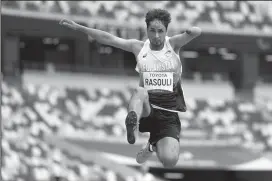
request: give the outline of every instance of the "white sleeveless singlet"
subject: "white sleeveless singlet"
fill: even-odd
[[[174,89],[179,82],[181,77],[182,71],[182,65],[178,54],[175,53],[172,47],[169,42],[169,38],[167,35],[166,37],[163,49],[159,51],[155,51],[150,49],[150,41],[147,39],[137,57],[137,64],[135,69],[140,75],[140,81],[139,85],[147,90],[149,94],[155,93],[173,93]],[[158,109],[169,110],[164,108],[152,104],[153,107]],[[173,111],[172,109],[168,111]]]

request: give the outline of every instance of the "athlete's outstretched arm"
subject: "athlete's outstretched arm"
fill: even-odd
[[[135,50],[135,46],[139,43],[141,42],[141,41],[134,39],[126,39],[120,38],[109,33],[104,31],[92,28],[89,28],[78,24],[73,21],[65,19],[64,19],[60,21],[60,25],[62,25],[72,29],[75,30],[82,32],[90,36],[100,43],[116,47],[122,49],[126,51],[133,52],[134,54]]]
[[[187,29],[184,33],[173,36],[169,39],[170,43],[173,47],[173,49],[179,50],[180,48],[188,43],[192,40],[197,37],[201,34],[201,29],[198,27],[194,27]]]

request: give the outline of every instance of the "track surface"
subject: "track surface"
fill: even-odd
[[[225,168],[236,165],[248,163],[262,158],[262,155],[259,153],[255,153],[247,149],[236,146],[198,146],[181,146],[181,152],[186,152],[192,154],[193,157],[190,159],[184,159],[184,155],[181,154],[177,167],[191,167],[208,168]],[[108,153],[120,161],[120,159],[126,158],[132,160],[129,162],[125,162],[128,164],[136,164],[135,157],[136,153],[141,149],[143,145],[133,145],[121,143],[114,143],[89,140],[83,140],[68,139],[66,140],[76,146],[79,146],[88,150],[96,150],[102,153]],[[160,165],[157,158],[154,153],[151,159],[150,157],[150,161],[157,164],[158,168]]]

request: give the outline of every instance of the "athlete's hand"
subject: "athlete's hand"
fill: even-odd
[[[73,21],[71,20],[63,19],[58,23],[61,25],[65,26],[74,30],[78,29],[77,28],[77,23],[76,23]]]

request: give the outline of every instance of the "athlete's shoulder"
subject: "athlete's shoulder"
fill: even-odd
[[[165,39],[166,44],[170,44],[172,46],[171,42],[171,38],[173,37],[166,36]]]

